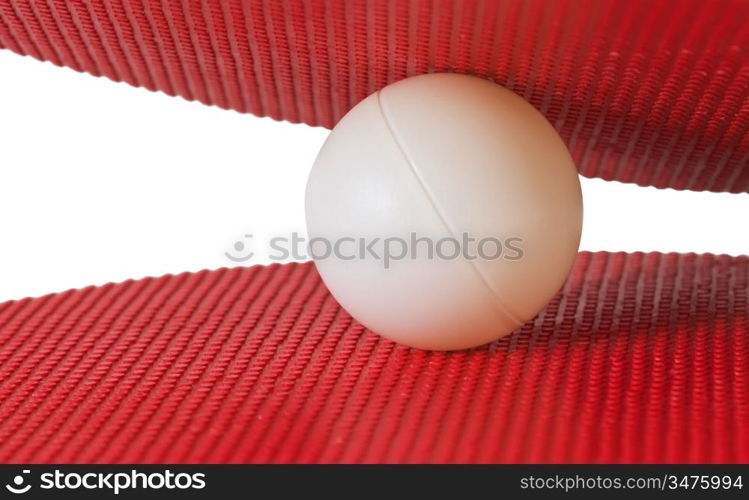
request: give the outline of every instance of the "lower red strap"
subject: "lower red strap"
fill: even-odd
[[[569,462],[748,462],[749,454],[749,258],[705,255],[581,253],[566,287],[539,316],[514,335],[483,348],[451,353],[412,350],[382,339],[351,320],[327,292],[311,264],[210,271],[134,281],[0,304],[0,462],[470,462],[474,461]]]

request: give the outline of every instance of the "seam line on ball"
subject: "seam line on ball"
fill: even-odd
[[[386,128],[400,153],[411,171],[439,219],[451,237],[455,238],[455,233],[440,209],[415,165],[399,140],[392,125],[384,106],[381,95],[381,91],[377,91],[376,97],[379,110]],[[518,318],[504,303],[481,271],[475,263],[471,261],[466,261],[478,277],[480,281],[494,298],[494,302],[504,316],[513,322],[519,327],[526,323]]]

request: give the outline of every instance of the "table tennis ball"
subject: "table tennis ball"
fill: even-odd
[[[578,174],[568,151],[552,126],[525,100],[501,86],[476,77],[453,74],[430,74],[402,80],[367,97],[346,114],[332,131],[316,159],[307,184],[306,212],[310,251],[320,275],[334,297],[360,323],[383,336],[413,348],[452,350],[482,345],[513,332],[538,313],[562,286],[576,257],[582,225],[582,201]]]

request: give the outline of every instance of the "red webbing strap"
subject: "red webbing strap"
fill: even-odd
[[[703,255],[582,253],[564,289],[542,313],[518,333],[484,348],[448,353],[408,350],[361,328],[333,301],[310,264],[213,271],[134,281],[0,304],[0,462],[357,462],[362,461],[749,462],[749,258]]]
[[[560,131],[573,152],[583,175],[678,189],[749,192],[749,2],[742,0],[707,1],[593,0],[285,0],[0,0],[0,46],[70,67],[206,103],[272,117],[330,127],[356,102],[391,81],[430,71],[456,71],[489,77],[518,92],[539,108]]]

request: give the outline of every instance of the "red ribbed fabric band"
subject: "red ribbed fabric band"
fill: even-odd
[[[447,353],[412,350],[383,339],[357,325],[331,298],[311,264],[213,271],[128,282],[0,304],[0,462],[425,462],[522,461],[557,462],[749,462],[749,258],[705,255],[582,253],[564,289],[536,319],[508,338],[475,350]]]
[[[412,75],[435,71],[452,71],[489,77],[525,97],[545,114],[566,140],[583,175],[678,189],[749,192],[749,2],[742,0],[707,1],[593,0],[164,0],[0,0],[0,47],[117,80],[227,108],[330,127],[359,100],[388,83]]]

